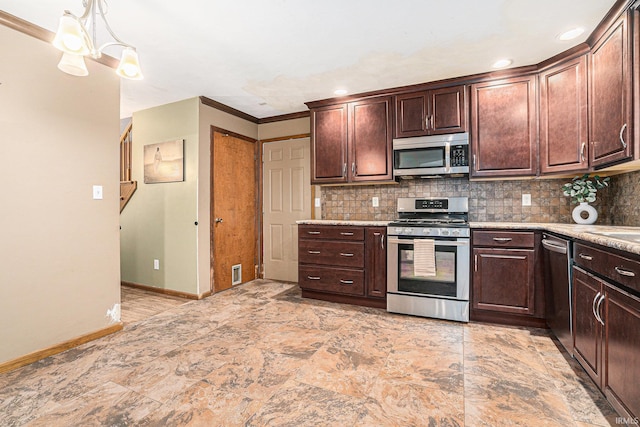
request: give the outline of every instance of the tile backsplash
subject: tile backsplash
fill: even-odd
[[[570,198],[563,195],[560,187],[571,179],[488,181],[470,181],[464,178],[442,178],[440,179],[425,179],[403,180],[396,184],[353,186],[324,186],[321,190],[322,219],[337,220],[391,220],[396,218],[396,200],[400,197],[430,197],[469,196],[470,221],[490,221],[571,223],[571,211],[574,206],[570,202]],[[610,187],[598,191],[598,199],[593,205],[600,213],[596,224],[612,225],[640,226],[640,208],[637,195],[640,190],[640,171],[612,177]],[[531,194],[532,206],[522,206],[522,194]],[[372,207],[372,197],[379,197],[379,207]]]

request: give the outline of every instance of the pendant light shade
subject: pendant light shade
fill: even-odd
[[[123,50],[120,62],[116,72],[119,76],[126,78],[135,80],[139,80],[143,78],[140,67],[137,52],[132,48],[127,47]]]
[[[66,53],[78,55],[87,55],[90,53],[90,49],[87,43],[85,33],[80,22],[70,14],[65,13],[60,19],[58,30],[52,44],[60,50]]]
[[[85,76],[89,74],[83,57],[89,56],[95,59],[100,58],[106,48],[119,46],[123,48],[121,59],[116,71],[119,76],[130,79],[138,80],[143,78],[137,54],[134,47],[118,38],[107,22],[105,15],[108,10],[106,0],[83,0],[84,12],[81,16],[77,16],[66,10],[60,19],[58,30],[52,43],[55,47],[65,53],[57,67],[62,71],[75,76]],[[100,20],[112,40],[98,46],[96,38],[96,27]]]
[[[68,74],[76,76],[86,76],[89,74],[85,62],[84,57],[81,55],[71,54],[64,52],[58,66],[60,70]]]

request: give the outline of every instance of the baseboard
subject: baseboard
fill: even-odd
[[[195,300],[199,300],[207,297],[212,295],[211,290],[199,295],[184,292],[161,288],[125,281],[121,281],[121,285],[129,287],[157,293],[167,295],[179,297],[187,299]]]
[[[123,329],[122,321],[103,329],[63,342],[41,350],[36,351],[6,362],[0,363],[0,374],[8,372],[30,364],[51,356],[68,350],[86,343],[103,337],[119,331]]]

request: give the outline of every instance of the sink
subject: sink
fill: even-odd
[[[636,243],[636,242],[640,243],[640,232],[621,231],[619,232],[590,232],[590,234],[605,236],[617,239],[624,240]]]

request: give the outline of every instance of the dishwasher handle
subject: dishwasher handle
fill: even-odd
[[[553,241],[546,240],[542,240],[542,244],[544,248],[550,251],[563,254],[567,254],[567,247],[564,245],[558,244],[557,242]]]

